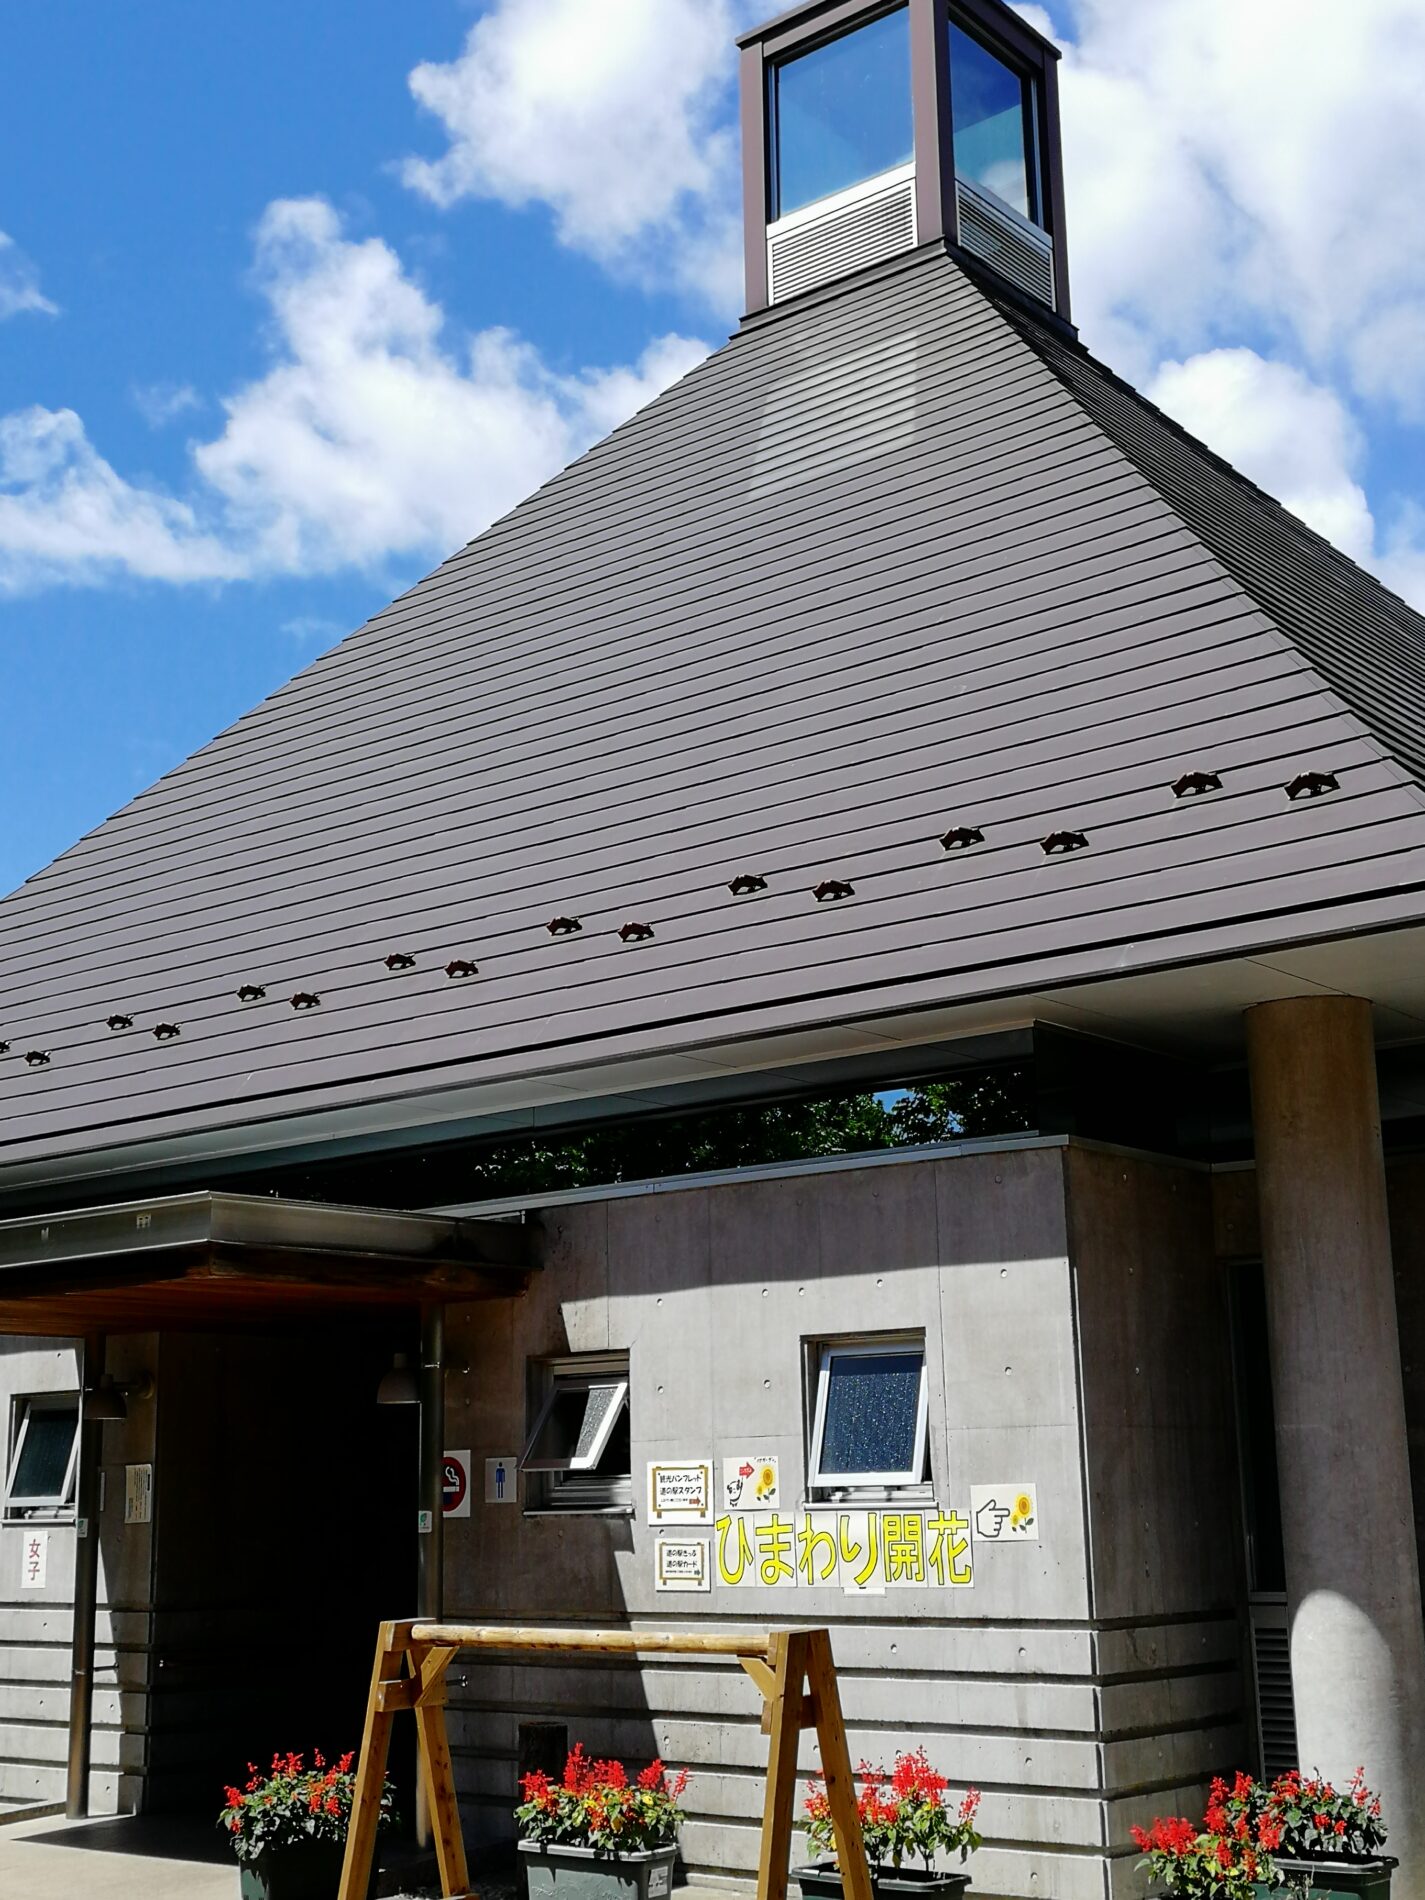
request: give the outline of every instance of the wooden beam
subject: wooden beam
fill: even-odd
[[[448,1645],[456,1649],[556,1650],[605,1654],[681,1654],[770,1659],[777,1633],[757,1632],[734,1634],[680,1632],[596,1631],[573,1629],[534,1629],[525,1627],[419,1623],[412,1626],[412,1639],[418,1643]]]

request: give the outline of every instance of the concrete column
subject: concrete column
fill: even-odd
[[[1301,1766],[1344,1781],[1360,1763],[1382,1798],[1392,1851],[1400,1857],[1394,1900],[1425,1900],[1425,1636],[1413,1515],[1370,1005],[1359,998],[1315,997],[1264,1003],[1246,1014],[1291,1631],[1291,1662]]]

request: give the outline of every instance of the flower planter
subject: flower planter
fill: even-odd
[[[318,1842],[266,1850],[254,1859],[240,1865],[240,1900],[335,1900],[339,1884],[345,1848],[340,1843]],[[374,1866],[369,1892],[375,1892],[375,1871]]]
[[[1274,1859],[1285,1880],[1283,1886],[1272,1888],[1258,1882],[1253,1889],[1258,1900],[1304,1900],[1309,1891],[1310,1900],[1389,1900],[1392,1868],[1398,1863],[1388,1855],[1368,1861],[1338,1861],[1325,1858],[1295,1859],[1275,1854]]]
[[[524,1871],[528,1900],[668,1900],[678,1850],[676,1844],[614,1856],[589,1847],[521,1840],[517,1847]]]
[[[877,1900],[959,1900],[970,1884],[970,1876],[964,1873],[929,1871],[919,1867],[877,1868],[873,1865],[870,1870],[872,1890]],[[833,1860],[815,1862],[792,1872],[800,1886],[803,1900],[843,1900],[843,1882],[841,1873]]]

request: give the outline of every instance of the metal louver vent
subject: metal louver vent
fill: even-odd
[[[956,180],[960,246],[992,266],[1021,289],[1052,307],[1055,300],[1053,245],[1047,234],[962,178]]]
[[[917,242],[913,169],[908,168],[838,197],[809,213],[796,213],[768,229],[769,300],[775,304],[860,268],[914,247]]]
[[[1269,1781],[1298,1766],[1287,1610],[1285,1604],[1253,1603],[1250,1612],[1255,1682],[1260,1765],[1263,1778]]]

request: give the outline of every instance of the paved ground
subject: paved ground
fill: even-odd
[[[235,1861],[214,1828],[184,1821],[138,1819],[68,1823],[54,1817],[0,1826],[0,1894],[15,1900],[236,1900],[238,1884]],[[395,1900],[417,1900],[439,1888],[412,1887]]]

